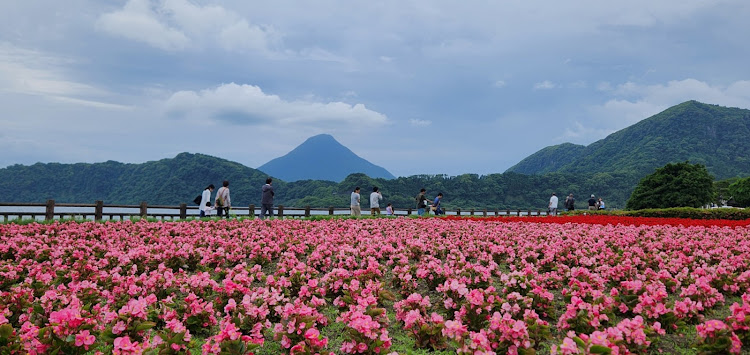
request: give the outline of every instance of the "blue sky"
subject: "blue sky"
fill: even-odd
[[[750,108],[750,20],[750,2],[745,0],[519,1],[355,1],[345,0],[298,1],[76,0],[54,1],[0,1],[0,167],[39,162],[99,162],[109,160],[136,163],[172,157],[183,151],[213,155],[256,167],[293,149],[311,135],[329,133],[354,152],[398,176],[426,174],[498,173],[546,146],[568,142],[586,145],[669,107],[691,99],[724,106]]]

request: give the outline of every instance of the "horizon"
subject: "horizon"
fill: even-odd
[[[0,4],[0,100],[4,113],[0,118],[1,169],[14,164],[100,162],[140,163],[171,158],[182,152],[201,153],[255,168],[284,155],[314,135],[329,134],[359,156],[397,176],[501,173],[544,147],[565,143],[587,145],[680,103],[691,100],[729,107],[750,109],[750,68],[744,62],[750,55],[741,33],[750,33],[750,2],[731,0],[707,3],[699,0],[606,4],[588,1],[529,3],[477,4],[425,1],[358,3],[335,0],[323,4],[290,2],[286,4],[230,0],[139,0],[111,1],[75,0],[67,3],[51,2],[40,8],[33,3],[7,2]]]

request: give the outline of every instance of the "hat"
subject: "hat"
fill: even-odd
[[[593,194],[590,196],[593,198],[596,196]]]

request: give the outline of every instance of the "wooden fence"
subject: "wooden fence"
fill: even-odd
[[[146,201],[138,205],[106,205],[101,201],[97,201],[93,204],[63,203],[57,203],[53,200],[49,200],[45,203],[0,203],[0,214],[3,222],[16,219],[21,220],[28,218],[38,220],[70,219],[117,220],[125,220],[134,217],[148,217],[163,220],[183,220],[189,218],[197,218],[199,214],[198,206],[189,206],[184,203],[177,206],[157,205],[148,205]],[[319,215],[350,215],[350,208],[312,208],[308,206],[303,208],[279,206],[274,207],[274,217],[281,218],[299,218]],[[547,215],[547,211],[483,209],[453,210],[445,210],[445,215],[464,216],[540,216]],[[252,204],[247,207],[232,207],[230,214],[237,217],[256,217],[261,209]],[[405,216],[415,214],[417,209],[394,209],[395,216]],[[363,215],[369,215],[369,209],[363,208]]]

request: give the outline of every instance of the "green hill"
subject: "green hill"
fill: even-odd
[[[233,204],[246,205],[259,198],[259,188],[264,182],[267,175],[259,171],[231,161],[200,154],[181,153],[174,158],[137,164],[126,164],[112,161],[90,164],[86,163],[68,164],[50,163],[46,164],[38,163],[30,166],[14,165],[0,170],[0,201],[9,202],[41,202],[51,198],[62,203],[91,203],[96,200],[102,200],[111,204],[136,204],[143,200],[153,204],[165,204],[172,205],[192,201],[208,184],[213,184],[218,188],[225,179],[230,181]]]
[[[619,173],[642,177],[669,163],[688,161],[705,165],[717,180],[750,174],[750,157],[746,154],[750,149],[750,110],[705,104],[695,101],[689,101],[667,109],[660,113],[614,133],[586,147],[573,145],[569,143],[545,148],[521,161],[506,171],[528,174],[540,174],[555,172],[576,174],[611,173]]]

